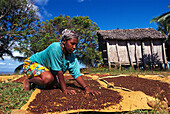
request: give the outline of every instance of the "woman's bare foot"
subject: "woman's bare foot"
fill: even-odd
[[[30,89],[30,84],[28,80],[30,79],[26,79],[23,84],[23,90],[25,91],[29,91]]]

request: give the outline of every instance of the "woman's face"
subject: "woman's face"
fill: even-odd
[[[78,39],[77,38],[74,38],[70,39],[66,41],[64,41],[64,46],[67,53],[73,53],[73,52],[76,48],[78,43]]]

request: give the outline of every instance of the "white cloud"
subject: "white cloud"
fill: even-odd
[[[17,56],[24,57],[24,54],[22,54],[17,51],[13,51],[13,56]]]
[[[41,13],[39,11],[39,7],[33,4],[33,9],[38,12],[36,12],[36,13],[38,17],[42,17]]]
[[[46,17],[50,17],[53,15],[47,11],[44,7],[46,5],[47,5],[49,0],[34,0],[35,4],[33,5],[34,9],[36,9],[38,11],[37,14],[41,19],[45,16]]]
[[[84,0],[78,0],[79,3],[86,1]]]
[[[15,68],[16,68],[21,64],[24,62],[19,62],[14,60],[8,56],[4,56],[4,60],[0,59],[0,73],[3,72],[14,72]]]
[[[40,18],[42,17],[41,13],[39,11],[39,7],[38,6],[34,4],[36,2],[34,1],[33,4],[30,0],[27,0],[28,4],[27,4],[30,8],[32,6],[34,11],[36,11],[36,15]],[[39,0],[37,0],[37,1],[38,1]]]
[[[47,10],[43,7],[42,6],[43,13],[45,16],[50,17],[52,16],[52,14],[47,12]]]
[[[16,64],[8,63],[9,66],[12,66]]]
[[[47,5],[48,1],[49,0],[34,0],[36,4],[44,6],[45,5]]]
[[[12,58],[9,56],[3,56],[4,60],[8,60]]]
[[[0,65],[5,65],[7,63],[0,63]]]
[[[15,68],[16,68],[21,64],[24,62],[18,62],[18,61],[13,59],[9,56],[3,56],[4,60],[3,61],[0,57],[0,73],[3,72],[14,72]],[[23,54],[18,53],[20,52],[14,51],[13,50],[13,55],[16,56],[23,56]]]

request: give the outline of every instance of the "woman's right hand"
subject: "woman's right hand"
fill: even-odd
[[[92,94],[93,96],[98,95],[100,95],[102,93],[91,89],[89,89],[91,88],[87,86],[85,89],[86,93],[88,94]]]
[[[62,91],[66,94],[72,95],[73,94],[77,94],[75,90],[64,89],[66,90]]]

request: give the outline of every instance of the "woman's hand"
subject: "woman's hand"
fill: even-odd
[[[86,87],[85,90],[87,94],[92,94],[93,96],[98,95],[100,95],[102,93],[94,90],[91,90],[90,87]]]
[[[95,95],[97,95],[102,94],[100,92],[92,90],[90,88],[84,81],[82,77],[83,76],[79,76],[76,80],[86,91],[87,95],[90,94],[92,94],[94,96]]]
[[[77,94],[75,90],[64,89],[66,90],[62,91],[66,94],[72,95],[73,94]]]
[[[60,84],[61,88],[62,91],[66,94],[72,95],[73,94],[77,94],[75,90],[70,90],[66,88],[65,80],[64,79],[63,72],[61,71],[59,71],[57,72]]]

